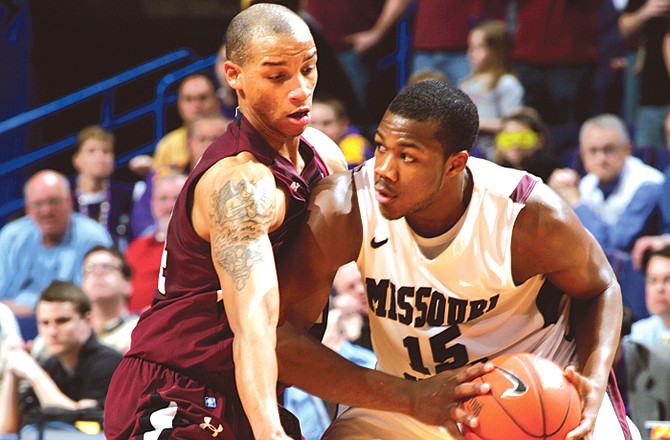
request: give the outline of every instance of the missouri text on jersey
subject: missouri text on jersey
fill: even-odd
[[[497,294],[487,299],[467,300],[450,297],[428,287],[422,287],[404,286],[398,287],[388,279],[383,279],[378,282],[371,278],[366,278],[366,285],[369,309],[378,316],[388,318],[413,327],[454,325],[473,320],[493,310],[496,306],[500,295]]]

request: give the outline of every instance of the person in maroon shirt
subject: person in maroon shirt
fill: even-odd
[[[592,83],[599,55],[597,50],[598,0],[573,1],[569,0],[519,0],[515,12],[516,27],[514,56],[516,72],[525,89],[524,104],[538,111],[548,125],[560,124],[580,123],[591,116],[590,111],[592,99]]]
[[[322,133],[309,128],[312,95],[317,81],[317,51],[307,25],[295,13],[279,5],[259,4],[244,10],[231,20],[227,33],[226,80],[237,93],[239,108],[226,133],[207,149],[187,180],[175,204],[168,228],[159,283],[150,308],[143,314],[133,334],[131,347],[112,379],[105,417],[106,439],[148,438],[199,439],[218,437],[227,440],[300,438],[297,420],[277,410],[277,361],[275,352],[279,297],[275,261],[303,221],[311,188],[331,171],[347,169],[339,148]]]

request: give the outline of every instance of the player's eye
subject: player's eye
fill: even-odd
[[[408,163],[414,162],[415,160],[416,159],[412,156],[405,153],[402,153],[400,156],[403,161],[403,162]]]

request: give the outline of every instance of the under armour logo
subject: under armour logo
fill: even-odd
[[[382,246],[388,242],[388,238],[378,241],[376,241],[375,237],[373,237],[370,243],[371,247],[374,249],[376,249]]]
[[[290,188],[294,191],[296,191],[300,188],[300,184],[297,182],[293,182],[290,184]]]
[[[212,431],[212,437],[217,437],[219,433],[223,432],[223,428],[221,424],[220,423],[218,427],[216,427],[210,423],[212,419],[211,417],[204,417],[204,422],[199,425],[201,429],[205,430],[209,430]]]
[[[513,387],[507,389],[502,393],[501,397],[518,396],[522,395],[527,392],[527,387],[525,383],[517,376],[512,372],[508,370],[499,367],[495,367],[512,383]]]

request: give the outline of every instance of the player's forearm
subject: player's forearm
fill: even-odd
[[[597,297],[583,303],[583,312],[574,319],[576,326],[576,339],[580,372],[594,381],[604,396],[611,368],[619,341],[621,325],[622,308],[620,288],[614,280],[607,290]]]
[[[326,347],[303,331],[286,323],[278,329],[278,354],[280,381],[288,385],[294,385],[312,394],[329,401],[350,405],[409,414],[411,410],[411,394],[407,381],[381,372],[358,366]]]
[[[274,331],[246,331],[236,334],[233,342],[236,378],[236,383],[241,401],[254,433],[255,438],[280,438],[283,433],[278,413],[278,408],[276,396],[277,372],[277,365],[274,347],[275,335]]]

